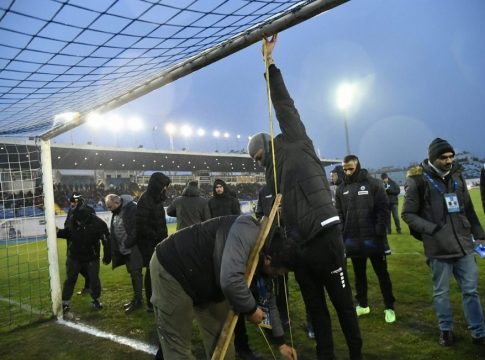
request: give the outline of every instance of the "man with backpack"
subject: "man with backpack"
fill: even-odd
[[[445,140],[436,137],[429,146],[428,157],[420,166],[409,170],[405,188],[405,197],[402,214],[402,218],[409,226],[414,236],[422,240],[427,263],[432,272],[433,294],[434,306],[441,332],[439,342],[442,346],[450,346],[454,345],[452,307],[450,299],[450,281],[452,274],[457,279],[462,295],[464,312],[471,334],[473,343],[485,346],[485,327],[483,313],[478,291],[478,273],[474,253],[473,237],[477,240],[483,240],[485,235],[476,214],[462,174],[462,167],[453,161],[455,152],[452,146]]]

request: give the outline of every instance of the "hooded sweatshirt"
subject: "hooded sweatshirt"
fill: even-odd
[[[239,201],[237,199],[231,192],[228,188],[226,183],[220,179],[215,179],[213,186],[213,197],[209,201],[209,206],[211,218],[228,215],[238,215],[241,213]],[[222,185],[224,190],[222,194],[218,194],[216,191],[216,185]]]
[[[181,196],[177,197],[167,209],[167,215],[177,218],[177,231],[184,228],[204,221],[210,219],[210,213],[207,200],[201,197],[200,198],[200,193],[196,183],[190,182],[184,190]]]

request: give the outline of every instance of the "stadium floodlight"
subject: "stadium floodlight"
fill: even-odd
[[[75,121],[79,121],[80,117],[80,113],[78,112],[66,112],[64,113],[58,114],[54,116],[54,126],[61,124],[67,124]]]
[[[88,114],[86,118],[86,122],[89,127],[93,129],[99,129],[103,124],[103,120],[102,115],[96,112],[92,112]]]
[[[180,129],[180,132],[183,137],[188,138],[192,136],[193,131],[191,126],[187,125],[183,125]]]
[[[197,135],[201,137],[205,135],[205,130],[201,128],[200,127],[197,131]]]
[[[214,136],[212,137],[219,138],[220,136],[220,131],[216,130],[214,130],[212,134]]]
[[[338,87],[337,92],[337,105],[339,109],[343,111],[344,115],[345,138],[346,142],[346,148],[347,154],[351,154],[349,141],[348,122],[348,112],[352,104],[353,99],[355,91],[355,85],[347,83],[343,83]]]
[[[166,127],[165,125],[165,130],[169,136],[170,145],[171,151],[174,151],[174,146],[173,137],[174,133],[175,135],[176,129],[175,125],[171,123],[167,123]]]
[[[337,92],[337,105],[340,110],[347,111],[350,107],[351,106],[355,91],[355,87],[353,84],[347,83],[343,83],[338,87]]]
[[[139,132],[139,131],[143,130],[144,126],[143,122],[140,118],[136,117],[133,117],[128,120],[127,125],[128,129],[135,132]]]
[[[236,136],[237,139],[240,139],[241,137],[240,133],[239,135],[238,133]]]
[[[231,136],[230,135],[228,132],[225,132],[223,135],[224,138],[227,139]]]

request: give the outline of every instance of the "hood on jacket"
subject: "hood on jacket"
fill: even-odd
[[[82,208],[77,208],[74,210],[72,219],[74,223],[78,222],[82,224],[86,223],[90,219],[92,212],[88,209],[84,207]]]
[[[196,197],[200,196],[200,192],[198,186],[198,182],[196,181],[190,181],[185,188],[182,193],[182,196],[191,197]]]
[[[157,202],[161,202],[166,200],[166,191],[165,187],[169,186],[171,182],[170,178],[164,174],[160,172],[155,172],[150,177],[146,192]]]
[[[213,188],[213,196],[216,197],[224,197],[230,194],[226,183],[221,179],[217,179],[214,181]],[[222,194],[217,194],[216,191],[216,186],[221,184],[224,190]]]
[[[122,207],[121,205],[120,209],[124,207],[130,203],[133,202],[133,196],[132,196],[128,194],[122,194],[124,195],[120,195],[120,197],[122,200]]]

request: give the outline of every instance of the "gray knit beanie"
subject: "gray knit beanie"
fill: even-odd
[[[255,154],[261,149],[263,149],[263,156],[261,162],[265,167],[268,160],[271,156],[270,151],[270,144],[271,138],[269,134],[265,133],[259,133],[252,136],[248,143],[248,152],[251,158],[254,158]]]

